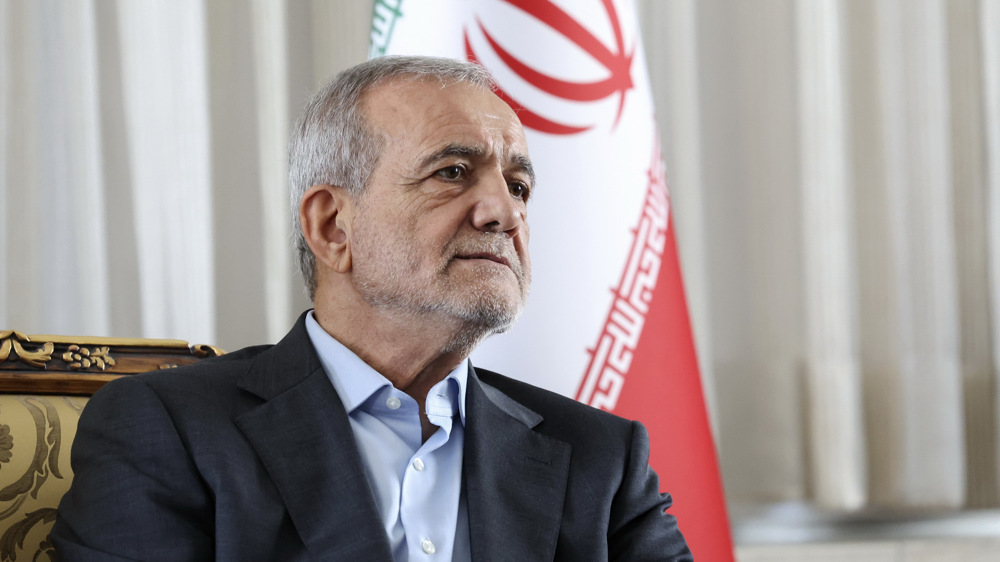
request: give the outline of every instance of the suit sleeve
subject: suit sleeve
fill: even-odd
[[[166,408],[152,389],[140,378],[126,378],[108,384],[91,399],[82,415],[72,449],[71,462],[75,475],[71,488],[61,502],[51,538],[61,561],[176,560],[212,559],[213,555],[213,512],[211,498]]]
[[[676,518],[665,511],[673,504],[670,495],[659,493],[659,478],[648,465],[649,447],[648,435],[642,423],[632,422],[632,437],[623,480],[612,502],[608,537],[609,559],[634,562],[649,561],[667,561],[676,562],[693,561],[692,556],[678,527]]]

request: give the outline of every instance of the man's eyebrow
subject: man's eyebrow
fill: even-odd
[[[519,154],[511,155],[512,167],[517,170],[528,175],[532,188],[535,184],[536,177],[533,166],[530,159],[525,155]]]
[[[485,148],[455,143],[450,143],[441,149],[423,158],[419,164],[419,168],[422,169],[429,167],[437,162],[453,157],[461,157],[473,159],[485,157],[486,153]],[[532,185],[534,186],[536,178],[533,166],[530,159],[526,155],[520,154],[515,154],[510,156],[510,167],[517,171],[527,174]]]
[[[436,162],[452,157],[478,158],[485,156],[485,150],[479,147],[477,147],[455,143],[450,143],[441,149],[427,156],[420,161],[419,167],[422,169],[432,165]]]

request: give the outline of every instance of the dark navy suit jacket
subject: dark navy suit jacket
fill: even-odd
[[[305,330],[303,317],[279,344],[245,349],[187,367],[124,378],[104,386],[85,408],[73,446],[74,485],[62,501],[51,538],[62,561],[121,560],[250,560],[391,561],[390,549],[344,407],[324,371]],[[463,473],[473,561],[692,560],[674,517],[664,512],[672,500],[658,491],[658,478],[648,466],[648,438],[643,426],[485,370],[475,370],[469,375]]]

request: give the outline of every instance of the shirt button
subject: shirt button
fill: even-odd
[[[386,404],[387,407],[392,410],[396,410],[400,408],[401,402],[399,398],[393,396],[387,399]]]
[[[412,464],[413,468],[417,471],[422,471],[425,469],[425,465],[421,458],[417,458],[413,460]]]
[[[421,543],[421,547],[423,551],[427,554],[434,554],[436,551],[436,547],[430,539],[425,538]]]

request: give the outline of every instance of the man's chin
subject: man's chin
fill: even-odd
[[[518,308],[514,310],[506,309],[478,308],[470,310],[466,310],[461,314],[457,315],[462,324],[462,328],[456,335],[450,347],[455,351],[461,350],[463,354],[468,354],[484,340],[492,335],[504,333],[510,330],[515,325],[522,309]]]
[[[490,293],[479,293],[480,298],[472,302],[467,302],[452,309],[470,328],[481,330],[487,335],[509,331],[514,325],[522,313],[524,306],[519,294],[515,295],[508,294],[504,297],[499,296],[503,292],[498,291]]]
[[[467,322],[476,326],[485,331],[490,335],[497,333],[502,333],[510,330],[515,324],[521,313],[521,307],[513,307],[509,308],[480,308],[468,312],[464,317]]]

